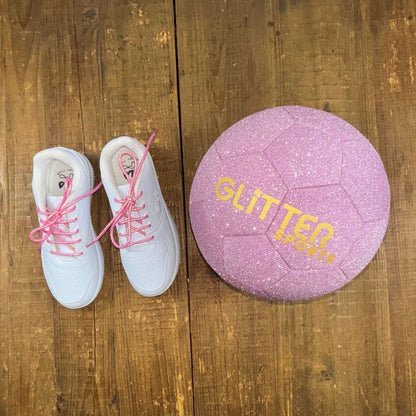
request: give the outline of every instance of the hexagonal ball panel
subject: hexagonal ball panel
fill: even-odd
[[[342,154],[341,139],[331,137],[326,133],[314,127],[297,124],[296,123],[270,144],[270,145],[264,152],[269,158],[290,189],[301,187],[326,185],[338,183],[341,175]]]

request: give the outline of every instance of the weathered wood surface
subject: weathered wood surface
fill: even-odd
[[[416,7],[415,1],[302,1],[188,0],[106,1],[0,0],[0,415],[273,415],[398,415],[416,415],[416,222],[415,218],[416,150]],[[235,121],[255,111],[271,106],[297,104],[324,109],[344,118],[366,135],[382,156],[390,181],[392,196],[391,219],[384,243],[373,261],[359,277],[338,292],[313,301],[293,304],[273,303],[242,294],[222,282],[202,259],[191,233],[186,207],[193,176],[203,155],[218,135]],[[133,291],[124,274],[118,254],[106,236],[102,241],[106,270],[104,285],[95,303],[77,312],[63,308],[52,299],[44,280],[37,248],[26,237],[37,221],[31,193],[32,157],[40,149],[60,145],[86,153],[98,174],[99,151],[110,138],[126,134],[144,142],[155,127],[161,130],[151,149],[163,192],[181,233],[182,261],[178,277],[170,290],[159,298],[144,298]],[[93,198],[93,218],[98,230],[111,218],[104,191]]]

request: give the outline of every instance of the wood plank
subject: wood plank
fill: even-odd
[[[123,135],[134,137],[145,143],[155,128],[159,127],[159,133],[150,150],[156,168],[163,193],[182,236],[182,247],[185,247],[184,230],[183,197],[177,102],[173,9],[171,3],[162,1],[130,2],[115,1],[103,2],[86,0],[77,5],[75,23],[77,35],[85,150],[98,168],[99,151],[109,139]],[[96,338],[97,392],[95,407],[98,414],[145,415],[173,414],[184,415],[192,413],[191,363],[185,252],[182,250],[182,266],[172,288],[158,298],[144,298],[133,290],[123,270],[118,252],[105,236],[102,241],[106,262],[105,284],[96,302],[95,334]],[[96,199],[96,208],[100,218],[97,222],[101,228],[109,218],[108,204],[104,191]]]
[[[9,320],[9,249],[3,238],[0,248],[0,351],[0,412],[8,407],[8,401],[9,391],[8,386],[9,358],[9,337],[5,335],[10,333]],[[5,139],[6,135],[6,97],[5,90],[6,80],[4,76],[6,64],[6,47],[5,34],[2,29],[0,32],[0,138],[0,237],[8,234],[9,202],[9,196],[7,184],[7,148]],[[0,16],[2,16],[5,10],[4,5],[0,1]]]
[[[413,167],[416,148],[413,134],[415,126],[415,102],[416,94],[414,54],[416,50],[416,41],[414,37],[416,30],[416,5],[412,3],[404,5],[397,1],[393,6],[387,2],[381,2],[378,14],[369,8],[368,14],[374,41],[373,68],[376,123],[379,136],[380,152],[386,163],[391,186],[392,198],[390,232],[386,239],[386,259],[389,282],[388,291],[391,346],[394,375],[393,382],[396,395],[397,414],[416,414],[416,375],[414,371],[416,363],[416,352],[413,347],[416,340],[416,322],[413,318],[416,301],[416,291],[415,272],[416,256],[413,248],[416,241],[416,222],[414,216],[416,198],[413,187],[416,182],[416,173]]]
[[[95,172],[96,183],[100,180],[99,161],[101,149],[109,138],[106,128],[105,106],[103,88],[103,75],[105,63],[103,57],[103,26],[99,23],[102,17],[98,1],[81,1],[74,3],[73,18],[79,76],[80,112],[82,125],[84,152],[92,164]],[[113,414],[120,414],[117,392],[115,365],[117,353],[114,342],[114,316],[113,293],[114,289],[112,275],[113,266],[110,242],[105,236],[100,242],[104,254],[105,274],[102,288],[94,304],[94,329],[95,349],[94,353],[95,367],[94,377],[95,387],[92,395],[95,414],[102,415]],[[105,193],[102,189],[94,195],[91,206],[94,226],[96,231],[102,230],[111,218]]]
[[[294,304],[272,303],[241,294],[221,282],[202,259],[188,228],[188,242],[195,415],[239,414],[322,415],[414,414],[414,355],[410,348],[415,339],[414,325],[409,316],[414,294],[411,267],[415,257],[412,251],[414,219],[398,203],[413,207],[412,176],[408,177],[406,190],[400,188],[397,183],[404,173],[394,175],[395,146],[384,129],[387,118],[390,135],[399,121],[399,111],[406,111],[407,130],[401,129],[400,155],[408,148],[412,129],[411,89],[404,95],[407,105],[399,107],[401,94],[397,94],[397,118],[389,117],[391,93],[380,89],[380,72],[385,77],[385,60],[376,65],[374,46],[388,51],[387,36],[384,41],[377,38],[376,28],[403,8],[403,4],[376,4],[371,7],[356,1],[322,3],[313,0],[306,5],[298,2],[246,1],[226,1],[215,3],[181,0],[177,3],[179,76],[186,191],[188,196],[193,175],[204,153],[220,133],[237,120],[257,110],[283,104],[300,104],[324,109],[344,118],[363,132],[380,152],[397,193],[396,204],[404,224],[413,224],[406,232],[402,228],[399,241],[391,224],[384,243],[375,259],[359,277],[340,291],[316,300]],[[395,31],[396,43],[402,45],[402,61],[407,62],[414,48],[410,43],[411,28],[405,33],[401,27]],[[403,156],[403,170],[409,175],[409,160]],[[409,79],[409,69],[403,62],[403,75]],[[395,223],[395,204],[391,215]],[[406,343],[397,345],[404,336]]]
[[[2,33],[5,51],[5,64],[3,76],[6,81],[4,92],[7,105],[5,115],[7,126],[5,137],[7,173],[6,187],[8,198],[8,240],[3,240],[3,249],[9,256],[7,299],[9,325],[6,333],[2,334],[8,342],[8,414],[44,414],[64,410],[70,412],[93,412],[92,398],[88,390],[94,354],[93,308],[77,311],[68,311],[52,300],[42,272],[38,250],[28,239],[28,233],[37,222],[31,193],[32,157],[38,150],[59,145],[82,150],[82,134],[79,121],[78,73],[73,51],[74,39],[72,33],[71,7],[59,6],[52,3],[23,1],[3,4],[3,16]]]

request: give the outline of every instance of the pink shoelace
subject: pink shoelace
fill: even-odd
[[[151,224],[145,224],[142,222],[148,219],[148,215],[140,216],[140,211],[145,208],[145,204],[138,205],[139,200],[143,194],[143,190],[136,194],[135,189],[136,183],[144,164],[151,143],[159,130],[155,130],[147,142],[143,155],[134,171],[133,175],[131,178],[122,163],[123,156],[127,155],[136,160],[134,153],[127,151],[121,153],[118,158],[119,166],[127,180],[129,185],[129,190],[127,196],[122,199],[114,199],[115,202],[121,205],[120,209],[116,213],[115,215],[97,237],[91,242],[86,245],[88,247],[98,241],[110,228],[110,237],[113,244],[117,249],[123,249],[138,244],[144,243],[153,239],[155,236],[148,236],[145,230],[151,227]],[[126,237],[126,242],[123,244],[119,244],[115,241],[114,232],[117,225],[125,227],[126,232],[118,233],[119,237]],[[133,233],[138,233],[144,237],[139,240],[132,241]],[[139,214],[138,216],[132,216],[133,212]]]
[[[78,218],[69,219],[68,215],[72,213],[76,208],[76,204],[83,199],[93,194],[102,186],[101,182],[92,190],[70,202],[67,202],[72,189],[72,179],[68,177],[64,183],[62,200],[55,210],[48,209],[42,210],[36,207],[37,213],[46,218],[40,220],[40,226],[32,230],[29,235],[30,240],[38,244],[40,249],[45,241],[50,244],[67,247],[71,252],[66,252],[51,250],[50,253],[54,255],[73,257],[82,255],[83,251],[77,251],[74,245],[81,242],[81,238],[74,240],[74,236],[79,233],[79,229],[70,232],[69,225],[77,221]],[[39,237],[34,236],[39,232]]]

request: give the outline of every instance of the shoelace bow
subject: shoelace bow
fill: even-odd
[[[68,198],[71,193],[72,187],[72,179],[68,177],[64,180],[63,195],[62,200],[58,206],[52,210],[48,208],[42,210],[36,207],[37,213],[47,218],[40,219],[40,226],[32,230],[29,235],[30,240],[38,244],[40,249],[44,242],[60,246],[64,246],[71,250],[69,253],[51,250],[50,253],[54,255],[69,256],[79,256],[84,253],[81,251],[77,251],[74,245],[81,242],[81,237],[73,241],[73,237],[79,232],[79,228],[71,232],[69,225],[79,220],[76,218],[68,219],[68,217],[76,208],[76,204],[83,199],[93,194],[102,186],[101,182],[92,190],[68,203]],[[34,236],[39,232],[39,237]]]
[[[110,237],[114,246],[119,249],[123,249],[134,245],[143,243],[152,240],[154,236],[147,236],[145,229],[151,228],[151,224],[144,224],[143,221],[148,219],[148,215],[140,216],[132,216],[134,212],[138,213],[145,208],[145,204],[138,205],[138,201],[143,194],[143,190],[136,194],[135,189],[136,183],[144,164],[151,143],[156,135],[158,130],[156,130],[149,138],[142,156],[138,164],[135,169],[132,177],[129,176],[122,163],[123,156],[127,155],[136,160],[134,153],[127,151],[121,153],[118,158],[119,166],[127,180],[129,185],[129,190],[127,196],[122,199],[115,198],[114,201],[122,205],[115,215],[97,237],[91,242],[86,245],[88,247],[98,241],[110,228]],[[126,242],[121,245],[116,242],[114,236],[114,231],[118,225],[125,227],[126,232],[118,232],[119,237],[126,237]],[[144,238],[136,241],[132,241],[133,232],[141,234]],[[134,221],[137,225],[133,225]]]

